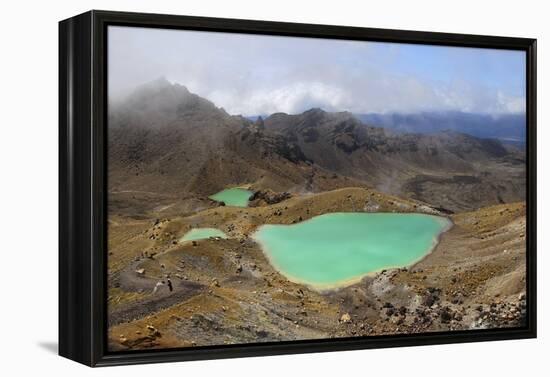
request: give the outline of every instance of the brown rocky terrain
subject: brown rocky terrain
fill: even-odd
[[[432,135],[396,134],[363,124],[349,113],[327,113],[316,108],[299,115],[275,114],[255,122],[230,114],[188,91],[185,87],[160,80],[141,87],[125,101],[111,105],[109,121],[109,223],[108,231],[109,343],[111,350],[179,347],[290,340],[521,326],[525,318],[525,166],[523,154],[496,141],[448,131]],[[288,280],[271,266],[251,234],[262,224],[293,224],[329,212],[418,212],[450,217],[454,226],[442,235],[436,248],[420,262],[407,268],[382,271],[363,278],[358,284],[322,292]],[[254,192],[248,208],[221,206],[207,196],[231,186],[246,186]],[[195,227],[214,227],[228,234],[228,239],[214,238],[183,242],[178,241],[186,232]]]
[[[262,188],[276,191],[319,192],[342,187],[359,186],[373,187],[383,192],[421,200],[454,211],[470,210],[490,205],[525,200],[525,157],[522,152],[491,139],[481,139],[451,131],[434,134],[395,134],[385,129],[364,125],[349,112],[329,113],[317,108],[295,115],[277,113],[255,123],[243,117],[230,115],[210,102],[191,93],[183,86],[159,80],[139,89],[124,102],[111,106],[109,120],[109,185],[112,192],[152,192],[181,198],[189,204],[199,196],[206,196],[241,182],[253,183]]]
[[[190,216],[144,220],[110,226],[111,232],[120,236],[110,244],[110,341],[114,349],[203,345],[418,332],[513,326],[521,325],[525,312],[525,207],[522,203],[493,206],[479,211],[451,215],[454,227],[443,235],[437,249],[410,269],[391,269],[365,278],[358,284],[331,291],[319,292],[306,286],[290,282],[270,265],[259,247],[249,236],[258,225],[269,223],[292,223],[324,213],[339,211],[384,211],[439,213],[435,209],[419,202],[401,199],[363,188],[348,188],[312,195],[295,196],[276,204],[245,208],[213,206]],[[180,243],[178,239],[198,223],[202,226],[222,229],[231,238],[202,240]],[[154,284],[169,277],[175,289],[171,293],[167,287],[153,295]]]

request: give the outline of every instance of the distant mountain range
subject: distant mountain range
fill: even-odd
[[[257,188],[279,191],[307,191],[316,192],[345,187],[370,186],[387,193],[414,198],[455,211],[524,199],[525,159],[521,151],[502,144],[499,140],[482,138],[455,131],[432,130],[431,134],[389,131],[385,128],[370,126],[388,120],[371,116],[368,122],[349,112],[326,112],[320,109],[312,109],[296,115],[277,113],[253,119],[229,114],[211,102],[192,93],[183,86],[161,79],[139,87],[125,100],[109,103],[109,190],[153,191],[184,197],[196,195],[205,196],[231,185],[248,183]]]
[[[493,115],[477,113],[471,113],[456,111],[442,111],[440,112],[396,113],[378,113],[354,114],[362,123],[371,126],[384,128],[399,133],[409,133],[432,134],[444,131],[453,131],[466,134],[480,138],[493,138],[507,144],[523,147],[526,140],[526,121],[525,114],[505,114]],[[246,117],[254,122],[259,117],[255,115]]]
[[[524,143],[526,139],[526,125],[525,114],[509,114],[493,115],[452,111],[444,112],[425,112],[410,114],[393,113],[385,114],[355,114],[361,121],[369,125],[387,128],[402,133],[418,133],[427,134],[436,133],[441,131],[450,130],[467,134],[481,138],[493,138],[505,142],[515,144],[520,143]]]

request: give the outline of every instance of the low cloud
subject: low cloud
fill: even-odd
[[[140,84],[164,76],[171,81],[185,85],[190,90],[209,99],[232,114],[254,115],[278,112],[297,113],[316,106],[331,111],[348,111],[359,113],[409,112],[454,110],[495,114],[525,112],[524,62],[521,53],[514,54],[508,51],[464,49],[447,47],[423,46],[416,49],[411,45],[214,33],[120,27],[109,28],[109,92],[112,97],[123,96]]]

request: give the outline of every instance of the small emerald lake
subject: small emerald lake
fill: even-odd
[[[229,188],[221,191],[209,197],[211,199],[219,202],[223,202],[226,206],[244,207],[248,206],[249,199],[252,195],[253,191],[240,188]]]
[[[367,274],[385,269],[408,266],[420,260],[434,248],[438,241],[440,234],[450,228],[451,222],[448,218],[414,213],[333,213],[318,216],[303,222],[290,225],[262,225],[252,236],[261,246],[264,253],[276,269],[292,281],[303,283],[319,289],[348,285],[354,283]]]
[[[207,239],[211,237],[227,238],[226,234],[220,230],[215,228],[195,228],[187,232],[184,236],[180,238],[180,242],[190,241],[202,239]]]

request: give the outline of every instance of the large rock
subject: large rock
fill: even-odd
[[[251,196],[250,200],[252,205],[260,205],[265,204],[270,205],[279,203],[290,198],[291,194],[287,192],[275,192],[271,190],[258,190]]]
[[[345,313],[341,316],[340,321],[342,323],[350,323],[351,321],[351,317],[349,313]]]

